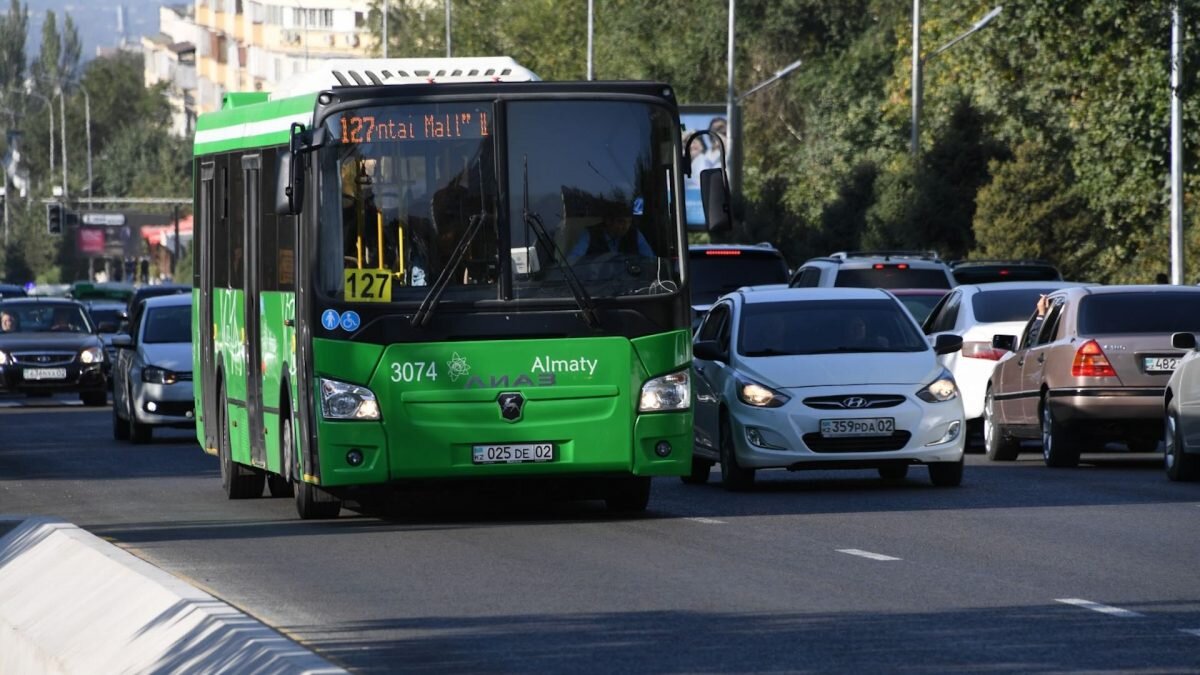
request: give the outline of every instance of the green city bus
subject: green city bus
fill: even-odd
[[[221,110],[197,119],[194,158],[196,234],[193,325],[197,436],[206,452],[219,456],[223,488],[230,499],[293,494],[301,518],[335,518],[344,500],[410,485],[465,479],[548,479],[581,485],[578,495],[603,498],[615,511],[646,509],[652,476],[683,476],[692,469],[691,350],[682,171],[686,171],[675,92],[661,83],[544,82],[508,58],[332,61],[272,93],[227,93]],[[728,193],[705,197],[727,210]]]

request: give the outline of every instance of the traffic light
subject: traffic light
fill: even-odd
[[[63,231],[64,219],[63,217],[64,211],[62,203],[49,203],[46,205],[47,211],[47,232],[51,235],[61,235]]]

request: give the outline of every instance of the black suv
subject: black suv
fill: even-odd
[[[951,262],[951,272],[957,283],[962,285],[1012,281],[1062,281],[1062,276],[1058,269],[1045,260],[1016,259],[1018,260],[965,260]]]
[[[788,284],[788,269],[784,258],[778,250],[768,243],[753,245],[689,245],[689,268],[694,327],[719,297],[744,286]]]

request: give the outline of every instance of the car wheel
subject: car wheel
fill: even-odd
[[[645,511],[648,505],[651,489],[651,477],[634,476],[613,479],[605,489],[604,499],[609,510],[628,513]]]
[[[713,462],[702,459],[693,455],[691,462],[691,468],[689,474],[680,477],[684,484],[704,484],[708,482]]]
[[[1174,411],[1169,411],[1166,421],[1166,431],[1165,466],[1168,478],[1173,481],[1193,481],[1200,480],[1200,455],[1187,453],[1182,432],[1178,420],[1178,414]]]
[[[880,477],[886,481],[898,481],[903,479],[907,476],[909,469],[908,465],[886,465],[877,469]]]
[[[296,455],[291,421],[290,417],[284,417],[281,427],[281,441],[289,451],[292,458],[291,475],[296,477],[293,486],[294,495],[297,512],[300,518],[305,520],[316,519],[330,519],[335,518],[339,515],[341,508],[341,500],[318,487],[303,480]]]
[[[928,465],[929,476],[932,484],[937,487],[955,487],[961,484],[963,475],[964,459],[954,462],[942,462],[932,463]]]
[[[112,432],[114,440],[122,441],[129,440],[129,428],[126,422],[120,416],[118,411],[119,407],[115,400],[111,410],[112,418]]]
[[[720,432],[720,451],[723,487],[731,491],[742,491],[750,489],[753,485],[755,477],[755,470],[751,468],[744,468],[738,465],[732,432],[732,424],[726,417],[722,417]]]
[[[1003,426],[998,424],[995,420],[994,397],[990,386],[986,393],[982,423],[986,457],[992,461],[1015,461],[1020,453],[1020,444],[1018,440],[1012,438]]]
[[[83,405],[90,407],[100,407],[106,405],[108,401],[106,391],[99,391],[97,392],[83,392],[79,395]]]
[[[1055,419],[1052,411],[1047,401],[1043,399],[1041,407],[1041,424],[1044,464],[1049,467],[1076,467],[1079,462],[1080,450],[1077,439],[1072,435],[1065,424]]]
[[[219,444],[218,451],[220,462],[222,485],[228,499],[247,499],[261,497],[264,482],[262,474],[254,470],[233,462],[231,455],[231,440],[227,399],[223,390],[219,398],[218,422],[219,428]]]

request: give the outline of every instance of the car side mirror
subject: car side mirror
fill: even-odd
[[[1011,352],[1015,351],[1017,337],[1012,335],[994,335],[992,339],[992,348],[994,349]]]
[[[133,347],[133,339],[131,335],[125,334],[118,334],[113,336],[112,341],[113,346],[119,349],[129,349]]]
[[[730,211],[730,192],[724,169],[713,168],[704,170],[700,172],[699,180],[701,192],[701,200],[708,232],[713,233],[725,232],[732,229],[732,219]]]
[[[961,350],[963,344],[963,340],[961,336],[949,334],[942,334],[937,336],[933,345],[935,354],[940,355],[950,354]]]
[[[697,358],[704,360],[712,361],[727,362],[728,356],[716,340],[702,340],[693,343],[693,355]]]
[[[1195,334],[1190,332],[1174,333],[1171,337],[1171,343],[1174,348],[1192,350],[1197,348],[1197,340]]]

